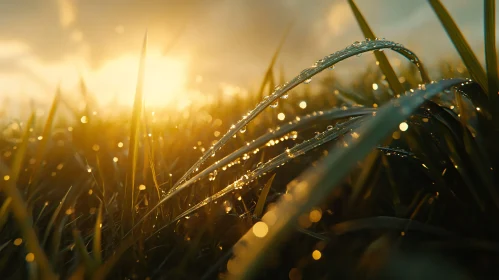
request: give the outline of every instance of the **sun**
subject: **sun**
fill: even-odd
[[[162,55],[160,51],[148,50],[145,65],[145,70],[144,85],[143,89],[146,106],[175,106],[175,103],[186,102],[187,97],[187,64],[184,58],[178,58]],[[107,61],[96,71],[90,74],[89,85],[96,96],[99,103],[106,104],[116,101],[122,105],[132,105],[134,100],[138,74],[139,59],[137,55],[128,54]]]

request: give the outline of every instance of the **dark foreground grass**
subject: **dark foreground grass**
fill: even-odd
[[[417,56],[399,44],[374,38],[374,33],[353,1],[349,1],[359,25],[367,38],[320,60],[287,83],[280,84],[264,98],[266,88],[274,89],[274,67],[277,50],[268,68],[259,92],[246,99],[218,100],[216,104],[187,109],[181,114],[144,108],[141,91],[144,66],[139,67],[137,93],[132,113],[108,118],[93,102],[82,81],[82,99],[86,102],[83,110],[76,110],[58,90],[47,118],[32,117],[26,121],[5,121],[1,140],[0,270],[6,279],[211,279],[219,278],[320,279],[493,279],[498,275],[499,233],[498,159],[497,68],[494,32],[494,1],[485,1],[486,71],[480,65],[450,16],[440,2],[431,0],[430,4],[456,47],[467,69],[456,72],[457,66],[442,65],[441,77],[430,78]],[[369,68],[348,85],[342,84],[331,71],[312,82],[321,84],[313,94],[308,85],[314,75],[351,56],[374,50],[381,72]],[[395,51],[408,58],[408,64],[395,72],[382,50]],[[71,111],[72,117],[60,115],[62,109]],[[148,54],[145,39],[141,60]]]

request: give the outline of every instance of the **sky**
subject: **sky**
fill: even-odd
[[[229,95],[257,88],[275,49],[288,26],[292,26],[279,57],[277,70],[282,69],[288,79],[326,55],[341,49],[363,38],[346,0],[211,0],[0,0],[0,97],[21,100],[33,99],[41,103],[51,99],[59,85],[66,94],[77,92],[80,76],[84,79],[88,87],[102,104],[132,104],[141,46],[146,29],[148,36],[148,58],[146,64],[146,104],[175,105],[179,108],[193,102],[210,99],[210,93],[221,91]],[[457,59],[457,54],[426,0],[356,0],[357,4],[377,36],[401,43],[413,51],[430,67],[442,59]],[[451,14],[478,55],[483,57],[483,0],[441,0]],[[353,62],[346,62],[333,70],[346,77],[361,71],[375,60],[361,59]]]

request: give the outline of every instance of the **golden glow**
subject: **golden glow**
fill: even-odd
[[[9,175],[5,175],[4,177],[4,181],[6,181],[10,180],[10,176]]]
[[[146,188],[146,186],[142,184],[139,186],[139,190],[145,190]]]
[[[266,223],[262,222],[257,222],[253,227],[252,231],[255,236],[261,238],[265,237],[267,234],[269,229]]]
[[[322,213],[320,209],[315,209],[311,211],[309,215],[309,218],[311,222],[316,222],[320,221],[320,220],[322,217]]]
[[[299,103],[299,107],[302,109],[304,109],[308,106],[307,105],[306,101],[302,101]]]
[[[146,104],[157,106],[172,105],[175,101],[175,105],[185,106],[189,105],[190,101],[186,99],[187,65],[185,61],[175,58],[162,55],[158,50],[148,50],[145,65],[145,75],[144,79],[143,92]],[[90,77],[90,86],[93,91],[98,92],[109,93],[102,95],[97,95],[101,102],[107,103],[111,101],[115,93],[119,103],[127,105],[133,104],[136,88],[138,74],[139,60],[137,54],[128,54],[108,61]]]
[[[283,113],[279,113],[277,116],[279,120],[283,121],[285,118],[285,114]]]
[[[15,246],[17,246],[21,245],[23,241],[22,238],[18,238],[16,239],[15,239],[13,243],[14,243]]]
[[[399,124],[399,127],[400,131],[407,131],[408,127],[409,127],[407,123],[405,122],[403,122]]]
[[[33,262],[35,258],[35,255],[32,253],[28,253],[25,258],[26,261],[29,262]]]
[[[318,250],[314,250],[312,254],[312,256],[314,260],[318,260],[320,259],[322,255],[320,251]]]

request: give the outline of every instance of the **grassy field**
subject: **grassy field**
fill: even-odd
[[[485,0],[484,21],[486,64],[484,69],[448,13],[438,0],[428,0],[463,60],[454,64],[442,63],[439,77],[430,77],[422,62],[407,46],[377,38],[353,1],[348,1],[365,38],[321,59],[287,82],[274,68],[280,47],[276,50],[257,92],[229,100],[219,97],[214,104],[188,109],[180,114],[144,107],[142,92],[144,67],[141,63],[133,110],[104,117],[82,79],[80,94],[85,106],[78,108],[60,92],[56,92],[49,112],[42,118],[33,113],[27,120],[3,122],[0,144],[0,271],[5,279],[406,279],[494,279],[498,276],[499,160],[499,119],[497,57],[495,34],[495,1]],[[375,56],[379,69],[368,69],[354,77],[353,83],[344,83],[330,70],[336,63],[364,53]],[[393,50],[408,59],[400,68],[394,70],[385,54]],[[147,36],[141,52],[141,62],[147,56]]]

